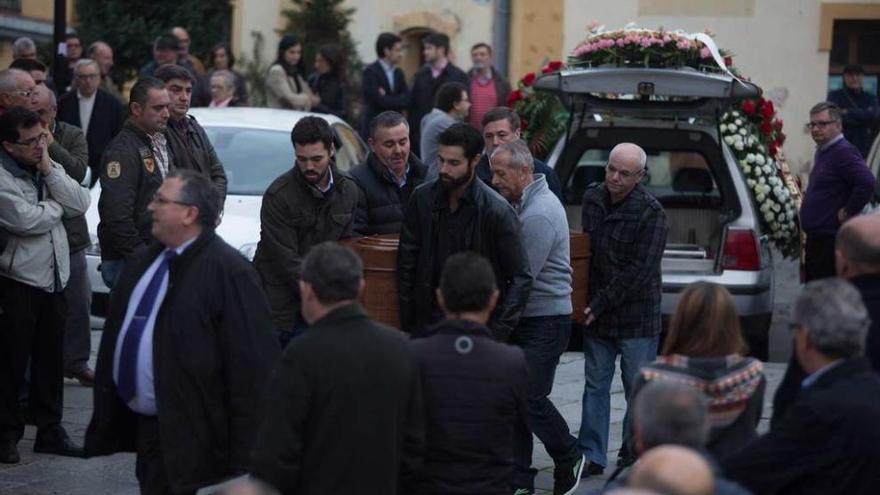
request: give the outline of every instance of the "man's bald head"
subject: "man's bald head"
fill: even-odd
[[[859,275],[880,273],[880,214],[858,216],[846,222],[838,232],[836,240],[836,262],[837,274],[843,278],[851,278]]]
[[[605,175],[605,186],[610,195],[612,203],[618,203],[627,197],[636,186],[645,174],[647,156],[644,150],[636,144],[630,143],[620,143],[611,150],[609,157]]]
[[[624,142],[617,145],[611,150],[609,157],[609,161],[614,160],[616,164],[618,161],[622,164],[631,166],[635,168],[645,169],[647,158],[646,152],[639,146],[633,143]]]
[[[654,491],[667,495],[712,495],[714,491],[714,476],[708,462],[693,450],[679,446],[666,445],[651,449],[642,456],[638,463],[634,465],[633,470],[627,481],[627,486]]]

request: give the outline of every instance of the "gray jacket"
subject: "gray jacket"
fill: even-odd
[[[534,182],[525,188],[520,203],[515,207],[522,225],[521,233],[522,243],[525,248],[531,272],[534,278],[528,301],[523,312],[523,317],[568,315],[572,313],[571,295],[572,289],[572,270],[570,262],[570,235],[566,214],[564,208],[556,196],[550,191],[544,174],[536,174]]]
[[[4,151],[0,150],[0,228],[9,234],[8,244],[0,257],[0,275],[49,292],[60,292],[66,284],[69,276],[69,250],[66,232],[62,223],[62,218],[72,218],[85,213],[90,203],[90,196],[87,190],[66,174],[61,165],[53,161],[53,170],[49,175],[39,179],[31,172],[21,167]]]
[[[449,127],[459,121],[440,109],[434,108],[431,112],[424,116],[421,121],[420,156],[422,161],[428,168],[427,180],[430,180],[438,176],[439,168],[437,164],[437,153],[439,148],[438,139],[439,135]]]

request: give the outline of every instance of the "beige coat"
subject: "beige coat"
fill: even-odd
[[[271,108],[290,109],[305,111],[311,110],[311,102],[310,97],[312,93],[306,81],[299,75],[295,76],[298,81],[302,90],[301,92],[296,92],[296,83],[294,77],[289,76],[280,64],[275,64],[269,70],[266,85],[267,106]]]

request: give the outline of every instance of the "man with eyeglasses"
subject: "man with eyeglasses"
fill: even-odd
[[[583,196],[582,221],[584,232],[590,236],[592,252],[589,269],[589,302],[585,310],[586,326],[584,332],[585,381],[579,443],[589,463],[583,470],[585,476],[601,474],[605,469],[610,415],[610,389],[617,355],[621,357],[621,375],[628,404],[640,364],[654,360],[662,327],[660,309],[662,288],[660,267],[669,227],[666,215],[661,205],[640,183],[646,173],[647,154],[640,146],[630,143],[620,143],[610,151],[604,182],[590,185]],[[624,445],[619,452],[618,466],[632,464],[635,454]],[[624,439],[631,437],[628,410],[624,418]]]
[[[126,111],[121,101],[100,87],[101,83],[101,73],[98,63],[91,59],[80,59],[74,67],[74,83],[76,90],[67,93],[58,100],[58,120],[81,128],[86,135],[89,149],[89,166],[91,170],[91,186],[97,181],[101,174],[100,165],[101,157],[110,142],[121,130],[126,118]]]
[[[840,226],[848,219],[860,213],[873,195],[875,180],[858,149],[845,138],[842,131],[842,119],[839,107],[829,102],[820,102],[810,110],[810,120],[807,126],[817,146],[814,162],[800,212],[801,226],[806,235],[805,254],[805,278],[807,282],[835,275],[835,237]]]
[[[32,77],[28,72],[22,70],[11,68],[13,69],[0,70],[0,116],[12,107],[19,107],[28,108],[31,104],[31,100],[34,88],[36,84]]]
[[[21,460],[16,446],[24,432],[24,413],[20,410],[19,397],[25,381],[25,371],[30,363],[30,382],[29,397],[31,418],[38,428],[34,452],[79,456],[82,450],[72,443],[61,424],[63,398],[63,344],[66,307],[63,291],[70,277],[69,247],[62,219],[84,214],[91,202],[88,192],[66,174],[61,165],[51,160],[48,148],[49,133],[43,126],[39,116],[31,110],[15,107],[0,116],[0,226],[8,235],[8,243],[0,256],[0,307],[4,308],[0,320],[0,452],[0,463],[17,463]]]

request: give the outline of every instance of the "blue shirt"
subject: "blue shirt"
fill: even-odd
[[[395,67],[388,64],[383,60],[379,58],[379,62],[384,72],[389,83],[389,87],[390,87],[393,93],[394,87],[395,78],[394,77]]]
[[[127,406],[135,412],[144,415],[155,416],[157,412],[153,374],[153,334],[156,318],[167,291],[168,283],[168,272],[159,286],[156,299],[145,325],[138,347],[136,393]],[[152,278],[165,256],[166,249],[161,252],[143,274],[135,286],[129,299],[124,320],[116,344],[113,367],[113,374],[114,382],[118,384],[119,361],[125,336],[143,295]],[[179,256],[197,238],[195,237],[173,249]]]

